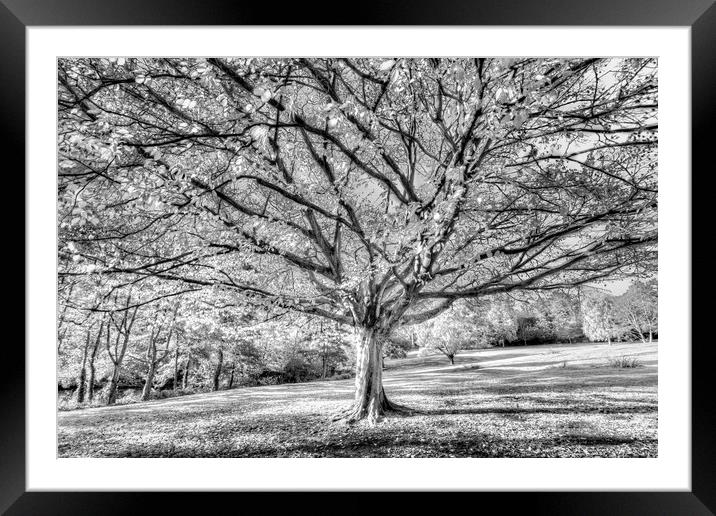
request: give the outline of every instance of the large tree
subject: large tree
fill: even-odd
[[[658,287],[656,279],[651,279],[645,282],[641,281],[636,281],[632,283],[625,293],[616,299],[617,310],[624,323],[631,328],[632,332],[638,335],[642,342],[646,342],[645,334],[648,335],[648,342],[652,342],[654,333],[658,331]]]
[[[455,358],[460,351],[479,346],[487,330],[478,316],[472,311],[470,306],[456,303],[449,309],[421,324],[416,327],[416,331],[421,349],[421,353],[428,353],[432,351],[438,351],[447,357],[453,366]]]
[[[583,284],[626,271],[655,258],[657,234],[657,98],[655,59],[235,59],[60,59],[59,64],[59,185],[61,274],[76,274],[79,264],[91,268],[91,274],[130,276],[133,283],[149,278],[176,284],[176,293],[191,287],[230,291],[237,304],[302,312],[354,327],[357,356],[354,404],[341,415],[349,420],[375,420],[398,407],[387,398],[382,385],[382,343],[396,327],[425,320],[450,307],[458,298],[474,298],[520,289],[549,289]]]

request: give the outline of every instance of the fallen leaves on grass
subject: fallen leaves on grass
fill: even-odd
[[[387,418],[376,426],[330,424],[329,415],[351,400],[352,384],[351,380],[238,389],[132,405],[59,413],[58,452],[61,457],[655,457],[657,453],[657,385],[655,368],[612,370],[601,367],[574,367],[519,371],[497,368],[451,370],[450,374],[435,375],[433,368],[423,374],[413,366],[386,371],[386,390],[392,401],[421,410],[413,415]]]

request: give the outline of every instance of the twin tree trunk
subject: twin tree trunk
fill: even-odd
[[[76,398],[78,403],[83,403],[85,400],[85,395],[90,403],[93,401],[94,394],[95,372],[95,367],[94,365],[103,331],[103,324],[101,324],[93,345],[94,346],[90,346],[90,331],[87,332],[85,346],[83,351],[82,364],[78,381],[78,385],[76,393]],[[86,371],[89,367],[89,378]]]

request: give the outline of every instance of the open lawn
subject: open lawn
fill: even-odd
[[[621,343],[612,345],[590,344],[531,346],[471,351],[458,355],[454,367],[441,355],[387,361],[385,375],[385,391],[392,400],[421,411],[412,415],[387,418],[376,426],[331,424],[329,415],[351,401],[353,380],[327,381],[236,389],[119,406],[58,412],[58,456],[63,457],[422,457],[654,457],[657,453],[657,344]],[[641,366],[634,368],[617,368],[608,366],[609,357],[636,356]]]

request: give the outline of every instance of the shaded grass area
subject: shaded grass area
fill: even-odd
[[[58,456],[109,457],[654,457],[657,453],[657,385],[656,344],[623,344],[617,349],[595,343],[564,346],[538,346],[515,349],[476,351],[459,357],[454,367],[435,357],[400,359],[388,364],[385,373],[385,390],[394,401],[421,410],[413,415],[387,418],[377,426],[330,424],[329,415],[349,402],[353,393],[351,380],[257,387],[190,396],[130,405],[58,413]],[[608,367],[608,358],[615,353],[637,355],[644,367],[619,369]]]

